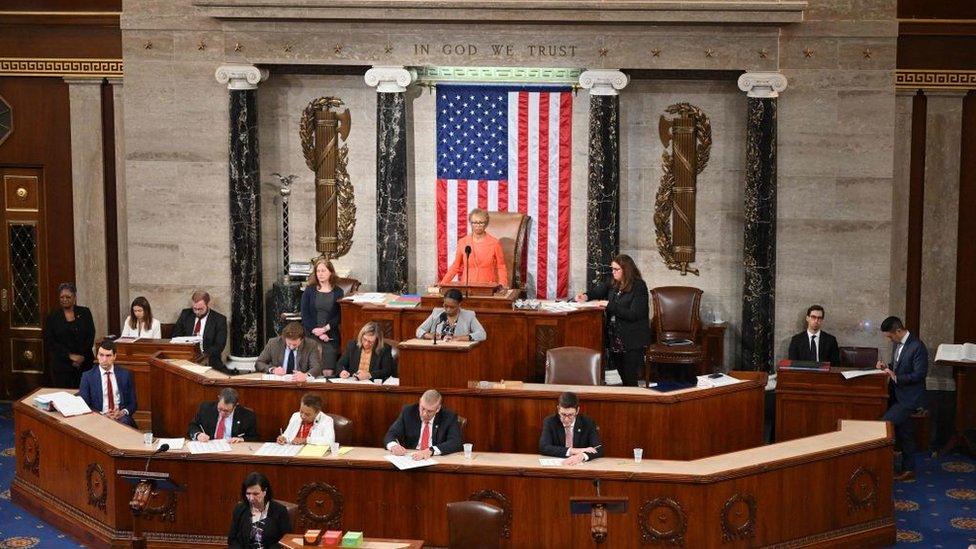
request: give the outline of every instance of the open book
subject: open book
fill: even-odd
[[[84,414],[92,412],[92,411],[85,401],[79,396],[62,391],[36,397],[35,402],[44,404],[48,404],[55,410],[59,412],[66,417],[70,417]]]
[[[976,344],[970,343],[962,344],[940,344],[937,349],[936,362],[941,361],[968,362],[976,362]]]

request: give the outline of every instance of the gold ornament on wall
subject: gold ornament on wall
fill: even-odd
[[[347,254],[351,248],[356,219],[354,190],[347,171],[348,148],[345,144],[339,145],[340,139],[345,142],[349,135],[351,120],[348,108],[338,112],[343,106],[342,100],[336,97],[321,97],[310,102],[303,112],[300,123],[300,134],[306,165],[315,173],[316,235],[316,249],[324,258],[333,259]]]
[[[661,116],[659,122],[660,137],[665,149],[662,155],[662,176],[655,202],[654,224],[658,249],[668,269],[680,270],[682,275],[690,273],[698,275],[699,271],[689,265],[695,261],[696,245],[696,208],[697,176],[707,167],[712,143],[710,121],[701,109],[688,103],[679,103],[667,107],[666,113],[677,116],[671,119]]]

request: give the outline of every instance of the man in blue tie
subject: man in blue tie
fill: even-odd
[[[878,361],[876,367],[884,371],[889,377],[889,407],[881,420],[892,422],[895,430],[896,441],[902,452],[902,471],[895,475],[895,480],[910,480],[915,478],[915,430],[911,415],[922,406],[928,365],[928,353],[925,345],[918,337],[906,330],[901,320],[897,317],[891,316],[882,321],[881,333],[894,344],[891,366]]]
[[[270,339],[255,363],[256,371],[279,375],[292,375],[294,381],[300,382],[323,375],[330,378],[334,373],[334,368],[327,370],[323,369],[321,348],[315,341],[307,340],[302,325],[297,322],[290,322],[283,328],[280,336]]]

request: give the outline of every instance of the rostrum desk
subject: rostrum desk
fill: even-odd
[[[473,443],[476,450],[502,452],[536,453],[544,417],[555,413],[558,394],[570,390],[580,394],[582,413],[592,417],[600,428],[605,451],[608,456],[629,457],[635,447],[643,447],[645,459],[691,459],[758,446],[762,443],[764,373],[734,372],[747,380],[725,387],[687,390],[664,394],[637,388],[526,384],[516,388],[441,388],[445,406],[467,419],[463,440]],[[265,440],[273,440],[299,406],[301,395],[311,391],[324,399],[324,412],[342,415],[352,420],[352,440],[339,440],[345,445],[380,446],[390,424],[396,419],[404,405],[416,403],[426,387],[385,386],[370,384],[299,383],[261,380],[261,374],[230,377],[214,370],[199,375],[167,361],[164,356],[152,358],[152,388],[154,401],[169,403],[153,410],[153,433],[165,437],[183,436],[201,401],[214,401],[222,387],[233,387],[239,392],[241,404],[256,411],[258,431]]]
[[[829,371],[795,370],[778,369],[776,393],[776,441],[782,441],[829,432],[836,428],[837,422],[843,419],[866,420],[880,420],[888,406],[888,376],[884,374],[873,374],[846,380],[841,373],[848,368],[831,368]]]
[[[663,546],[742,548],[777,544],[812,545],[881,546],[895,543],[892,491],[892,436],[886,422],[842,421],[837,432],[688,462],[602,458],[573,467],[542,468],[536,455],[475,452],[471,461],[460,453],[436,458],[439,465],[412,471],[398,471],[384,459],[385,449],[360,447],[338,458],[290,458],[253,456],[258,444],[237,444],[230,453],[192,455],[184,451],[168,452],[155,457],[149,469],[167,474],[186,489],[171,496],[162,493],[148,503],[162,515],[141,520],[151,546],[184,547],[225,544],[232,508],[240,499],[240,482],[250,471],[267,474],[276,496],[325,519],[331,515],[339,529],[364,531],[367,537],[424,539],[429,545],[447,546],[446,503],[480,497],[505,508],[511,535],[506,545],[516,548],[592,548],[589,517],[571,517],[568,502],[572,496],[594,496],[593,479],[602,479],[602,494],[629,498],[629,512],[608,517],[608,548]],[[142,433],[94,413],[68,419],[30,406],[33,394],[15,404],[16,472],[11,491],[13,501],[93,547],[126,547],[133,520],[128,505],[132,489],[115,474],[117,470],[142,469],[151,450],[143,444]]]
[[[150,383],[149,357],[156,353],[162,351],[172,358],[199,362],[203,358],[198,345],[191,343],[173,343],[168,339],[139,339],[133,342],[117,341],[116,346],[116,364],[123,367],[131,373],[136,392],[137,410],[133,418],[139,426],[148,429],[152,407]]]

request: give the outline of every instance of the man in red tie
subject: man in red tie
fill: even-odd
[[[116,351],[114,341],[104,339],[97,349],[96,357],[99,367],[91,369],[83,374],[79,394],[92,410],[122,423],[135,427],[133,416],[137,407],[136,396],[131,376],[127,370],[115,366]]]
[[[578,395],[569,391],[560,395],[557,405],[557,413],[545,418],[540,439],[540,453],[547,456],[567,458],[562,462],[566,465],[573,465],[594,459],[604,454],[597,427],[594,421],[588,417],[580,414],[580,405]]]
[[[435,390],[427,390],[421,397],[418,403],[405,406],[397,419],[390,427],[384,439],[385,446],[393,455],[402,456],[410,453],[415,460],[421,460],[440,455],[446,455],[460,450],[462,445],[460,428],[456,413],[442,407],[442,395]]]
[[[172,337],[199,337],[201,350],[208,356],[209,366],[222,371],[227,371],[222,359],[222,354],[227,342],[228,332],[226,316],[210,308],[211,297],[209,293],[198,289],[191,295],[192,307],[183,309],[174,327]]]

